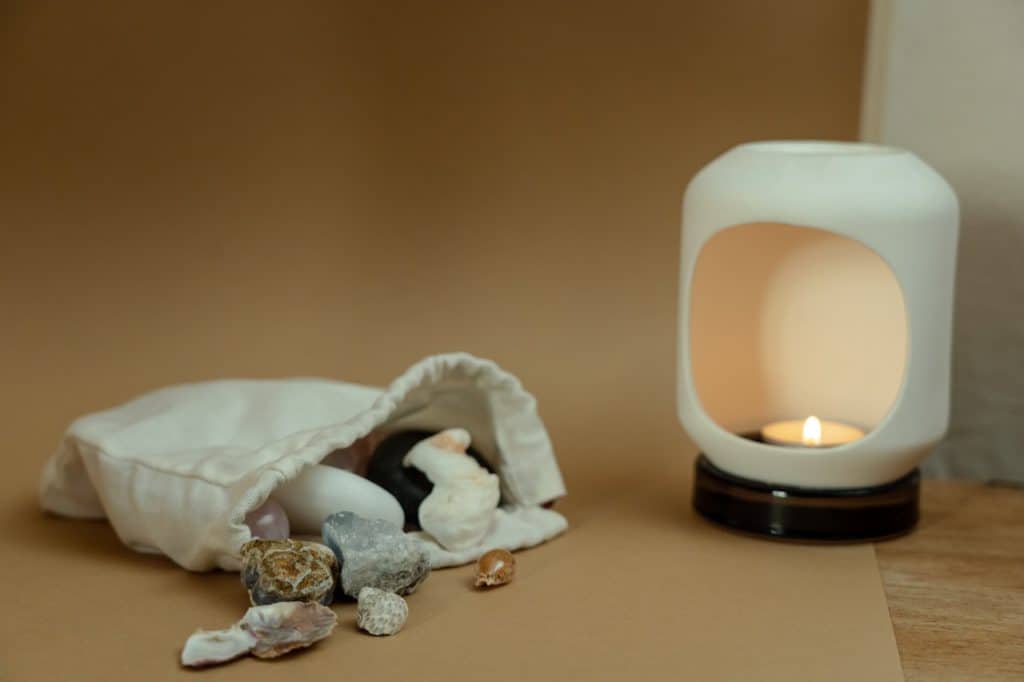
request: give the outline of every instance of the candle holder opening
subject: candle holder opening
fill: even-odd
[[[897,400],[905,373],[907,346],[907,319],[901,286],[887,263],[874,251],[858,241],[814,227],[766,222],[728,226],[715,233],[700,250],[690,285],[690,317],[689,321],[690,367],[695,393],[705,414],[725,432],[741,433],[822,414],[828,434],[858,427],[866,435],[883,422]],[[770,438],[770,445],[785,444]],[[801,445],[798,432],[793,445]]]

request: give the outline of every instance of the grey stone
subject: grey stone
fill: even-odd
[[[364,587],[372,587],[399,594],[411,594],[429,576],[430,568],[428,555],[419,543],[405,535],[400,528],[383,520],[363,518],[351,512],[343,511],[329,516],[324,522],[322,536],[325,543],[334,553],[340,565],[340,588],[345,595],[356,598]]]
[[[358,594],[357,621],[358,627],[370,634],[377,636],[397,634],[403,628],[408,616],[408,606],[405,600],[397,594],[370,587],[365,587]]]

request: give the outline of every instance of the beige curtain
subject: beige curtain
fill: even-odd
[[[952,419],[948,437],[924,468],[931,475],[1024,481],[1024,3],[1014,0],[875,0],[870,23],[862,131],[864,138],[909,148],[933,165],[953,184],[960,198],[962,216],[957,289]]]

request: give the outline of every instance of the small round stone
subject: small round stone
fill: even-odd
[[[371,587],[365,587],[358,593],[357,624],[359,628],[375,636],[384,636],[397,634],[403,628],[408,616],[408,605],[402,597],[394,593]]]
[[[512,553],[504,549],[495,549],[487,552],[479,559],[477,566],[477,574],[475,582],[476,587],[489,587],[503,585],[511,581],[515,574],[516,561]]]

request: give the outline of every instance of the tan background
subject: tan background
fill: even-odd
[[[120,549],[106,526],[42,519],[31,499],[40,466],[70,419],[164,384],[224,376],[322,375],[374,384],[384,382],[423,354],[462,349],[500,361],[537,394],[573,495],[564,506],[578,530],[553,545],[605,562],[608,538],[587,521],[605,517],[608,529],[641,518],[662,534],[633,540],[637,548],[675,541],[677,521],[712,543],[725,536],[699,525],[687,512],[686,473],[692,452],[673,414],[678,206],[684,184],[700,166],[736,142],[760,138],[855,138],[866,18],[865,2],[794,2],[490,3],[107,3],[4,3],[0,18],[0,315],[2,334],[0,413],[5,416],[4,524],[21,551],[3,569],[19,581],[17,621],[31,623],[0,650],[0,677],[58,679],[76,669],[79,679],[146,666],[153,680],[174,667],[171,647],[195,624],[214,625],[242,608],[231,575],[199,579]],[[734,617],[743,616],[725,583],[684,604],[587,602],[584,618],[608,621],[595,646],[640,627],[653,628],[621,669],[653,673],[657,655],[680,655],[670,627],[699,627],[720,596]],[[844,564],[865,567],[865,553],[852,548],[798,555],[743,542],[733,578],[743,580],[751,560],[801,561],[798,582],[826,591]],[[729,664],[797,671],[813,665],[770,639],[783,618],[743,637],[757,650],[739,659],[730,653],[731,634],[696,645]],[[818,663],[845,657],[864,666],[864,646],[887,652],[890,630],[843,633],[842,618],[813,623],[819,607],[809,603],[792,610],[793,623],[840,641]],[[600,589],[660,558],[640,553],[624,563],[579,567],[580,589]],[[495,596],[508,604],[550,603],[559,590],[573,590],[572,554],[557,559],[545,549],[528,554],[561,567],[569,579],[536,580],[534,601]],[[80,609],[59,627],[36,611],[63,604],[54,591],[78,592]],[[773,582],[777,574],[765,567],[751,586],[783,599],[813,593]],[[546,631],[534,648],[541,661],[560,661],[557,632]],[[463,585],[450,571],[419,599],[440,599]],[[888,653],[873,675],[850,668],[851,679],[883,678],[894,665]],[[535,628],[525,607],[506,616],[515,628]],[[676,590],[671,562],[648,577]],[[854,598],[881,595],[869,570]],[[431,639],[406,633],[406,648],[431,651]],[[878,600],[852,618],[879,623]],[[142,642],[132,637],[148,625],[160,632]],[[571,609],[550,622],[576,627]],[[706,568],[686,580],[711,579],[722,572]],[[470,606],[462,625],[480,631]]]
[[[104,7],[74,3],[6,5],[0,46],[2,231],[3,414],[16,414],[21,460],[40,462],[70,418],[167,383],[223,376],[322,375],[378,384],[430,351],[466,350],[499,360],[537,394],[571,478],[587,473],[568,445],[606,439],[629,410],[631,436],[649,447],[679,448],[682,436],[673,416],[678,207],[685,182],[702,164],[742,139],[791,137],[854,138],[856,131],[866,7],[861,2],[695,3],[518,4],[514,10],[450,3],[279,5],[276,9],[120,2]]]

